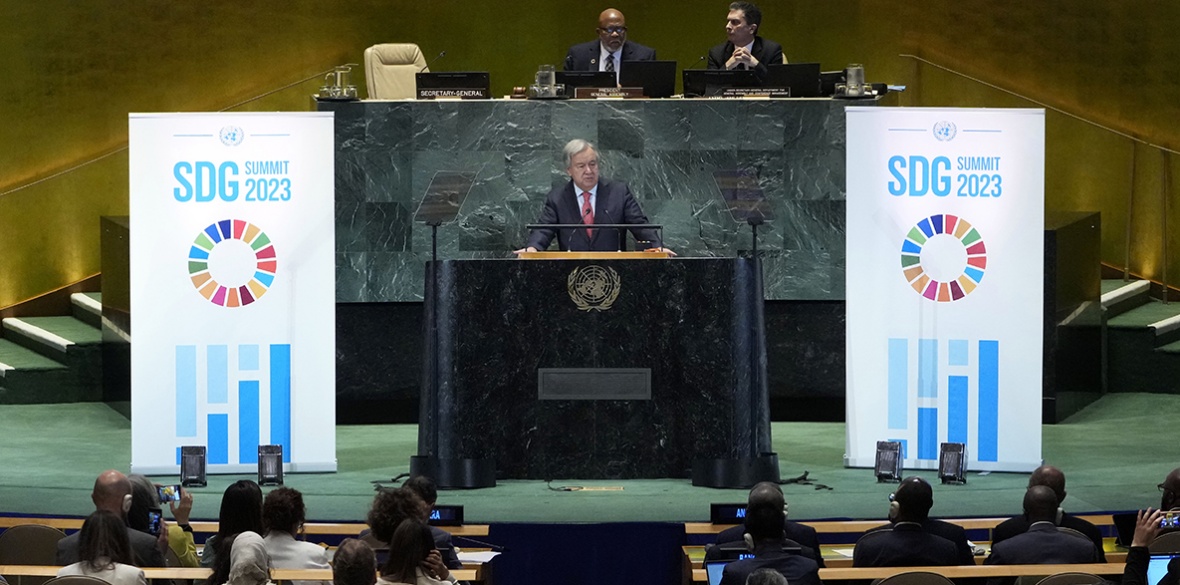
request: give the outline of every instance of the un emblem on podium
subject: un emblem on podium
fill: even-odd
[[[572,270],[567,278],[568,294],[580,311],[602,311],[609,310],[617,298],[621,288],[619,275],[613,268],[590,265]]]

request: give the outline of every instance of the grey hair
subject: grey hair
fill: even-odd
[[[587,149],[595,149],[594,145],[588,141],[581,139],[572,139],[563,148],[563,156],[564,164],[567,169],[571,166],[572,158],[576,155]]]
[[[744,584],[748,585],[788,585],[788,581],[784,575],[770,568],[762,568],[751,573]]]

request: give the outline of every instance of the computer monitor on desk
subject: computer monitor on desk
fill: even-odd
[[[677,65],[675,61],[628,61],[619,72],[619,84],[623,87],[642,87],[644,96],[650,98],[665,98],[673,95],[675,88],[675,74]]]
[[[756,88],[762,85],[757,78],[754,72],[749,70],[689,69],[682,72],[683,77],[684,93],[685,97],[711,97],[721,95],[726,89],[735,88]]]
[[[555,73],[556,84],[563,85],[567,88],[567,95],[573,95],[572,88],[581,87],[604,88],[613,88],[617,86],[616,73],[607,71],[561,71]]]
[[[416,73],[416,95],[418,99],[452,98],[473,99],[490,99],[490,78],[488,72],[461,72],[423,73]]]
[[[821,68],[819,63],[800,63],[798,64],[779,64],[769,65],[765,86],[774,89],[788,89],[791,97],[821,97]]]

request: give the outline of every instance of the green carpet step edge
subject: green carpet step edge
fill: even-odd
[[[68,369],[65,365],[35,352],[8,340],[0,339],[0,363],[8,367],[0,367],[1,371],[9,368],[21,370],[63,370]]]
[[[1154,324],[1180,314],[1180,303],[1165,304],[1158,300],[1152,299],[1146,303],[1109,319],[1107,323],[1107,327],[1119,329],[1134,329],[1147,328]]]
[[[100,345],[102,341],[102,333],[100,329],[71,316],[53,316],[51,317],[24,317],[19,319],[28,325],[45,331],[53,335],[64,338],[77,345]]]

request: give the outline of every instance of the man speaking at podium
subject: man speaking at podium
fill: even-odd
[[[586,224],[587,229],[537,229],[532,231],[526,247],[515,251],[515,254],[545,250],[556,234],[561,251],[618,251],[620,237],[617,229],[596,229],[590,226],[597,224],[645,224],[649,222],[625,182],[600,179],[598,155],[592,144],[584,140],[574,138],[562,150],[567,173],[572,178],[569,182],[552,190],[547,196],[537,224]],[[662,240],[655,229],[631,229],[636,241],[650,241],[656,249],[675,255],[672,251],[661,247]]]

